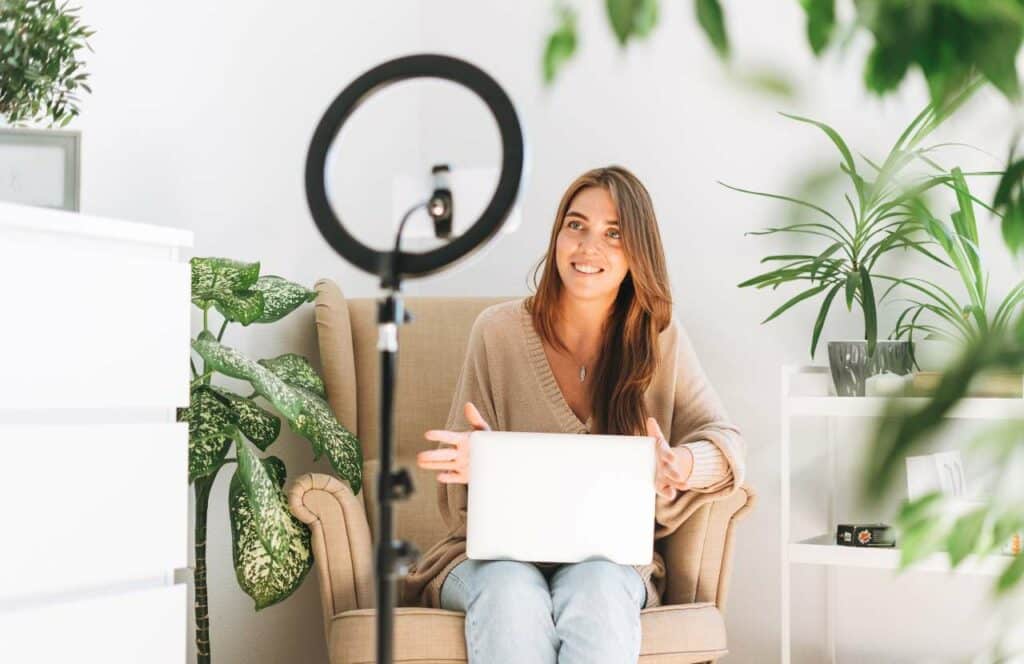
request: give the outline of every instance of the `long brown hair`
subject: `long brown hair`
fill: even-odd
[[[600,187],[608,191],[617,209],[622,245],[629,269],[619,289],[609,320],[605,323],[601,348],[589,390],[593,415],[593,431],[610,434],[642,435],[646,432],[644,394],[651,382],[658,363],[658,336],[671,322],[672,301],[663,248],[651,199],[645,187],[631,172],[618,165],[588,171],[572,182],[563,195],[559,203],[546,254],[540,259],[533,273],[535,293],[526,299],[526,305],[539,336],[550,345],[562,351],[569,351],[556,332],[555,323],[560,314],[559,300],[564,287],[555,260],[557,238],[572,200],[583,188]],[[543,266],[543,273],[538,284],[537,273]]]

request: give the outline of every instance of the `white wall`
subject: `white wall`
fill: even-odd
[[[543,251],[560,191],[583,169],[614,162],[632,168],[650,188],[660,217],[677,306],[711,378],[749,441],[749,481],[761,494],[757,510],[740,528],[728,615],[732,662],[777,662],[779,637],[778,374],[781,363],[806,361],[815,308],[808,305],[762,328],[758,324],[784,297],[734,288],[777,243],[742,233],[784,220],[781,207],[722,189],[715,181],[774,191],[784,190],[820,158],[838,162],[823,137],[774,113],[791,110],[829,121],[865,151],[878,155],[926,99],[917,80],[882,102],[861,92],[858,51],[815,64],[804,45],[800,5],[790,0],[730,4],[729,19],[740,65],[774,63],[795,77],[803,94],[795,102],[766,98],[731,82],[697,30],[688,3],[662,3],[662,22],[651,41],[619,52],[603,17],[603,3],[582,3],[580,53],[551,91],[540,84],[540,52],[554,17],[548,3],[246,3],[128,3],[86,0],[83,19],[97,30],[89,63],[95,93],[85,99],[78,127],[84,131],[83,211],[194,229],[198,254],[262,260],[265,271],[307,283],[329,274],[352,296],[375,295],[376,282],[343,264],[316,234],[305,204],[302,175],[307,142],[326,104],[350,79],[383,59],[424,49],[466,57],[495,76],[516,101],[528,133],[533,169],[522,198],[523,228],[488,247],[487,259],[406,287],[409,294],[525,294],[529,270]],[[445,157],[458,163],[488,163],[486,120],[466,98],[447,108],[429,85],[415,93],[396,92],[358,116],[361,134],[347,131],[336,183],[352,219],[366,219],[371,243],[387,239],[388,176],[393,168],[415,169]],[[880,573],[841,572],[840,657],[845,661],[906,661],[964,654],[979,641],[986,613],[985,580],[911,577],[892,585]],[[225,472],[211,499],[209,545],[214,661],[325,661],[314,576],[287,602],[256,614],[236,584],[231,566]],[[233,330],[226,339],[258,357],[290,351],[316,356],[310,307],[267,329]],[[824,661],[819,570],[797,570],[794,577],[796,661]],[[1002,153],[999,98],[986,96],[943,134]],[[308,445],[286,432],[273,451],[287,462],[290,475],[324,466],[311,463]],[[993,225],[983,224],[997,296],[1008,288],[1011,272]],[[839,314],[827,326],[825,338],[855,338],[861,333],[855,316]],[[872,599],[891,608],[891,615],[922,613],[898,623],[866,605]]]

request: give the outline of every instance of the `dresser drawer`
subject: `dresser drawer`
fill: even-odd
[[[186,656],[185,648],[187,608],[186,586],[175,585],[83,598],[65,602],[32,606],[14,611],[5,611],[0,604],[0,661],[21,664],[103,663],[108,664],[182,664]]]
[[[19,409],[53,408],[175,407],[188,404],[190,315],[190,277],[188,264],[137,256],[123,251],[110,253],[69,250],[28,239],[10,240],[0,237],[0,282],[4,284],[5,323],[0,328],[0,346],[5,349],[4,381],[0,381],[0,408]]]
[[[94,588],[110,583],[165,576],[187,565],[188,532],[187,423],[164,422],[143,424],[41,425],[0,425],[0,455],[7,471],[0,485],[0,541],[4,542],[0,568],[0,601],[34,595]]]

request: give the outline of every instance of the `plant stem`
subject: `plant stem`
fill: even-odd
[[[190,364],[192,372],[194,377],[198,376],[198,372],[195,365],[194,361],[190,356]]]
[[[191,383],[190,388],[195,387],[198,383],[202,383],[207,384],[208,382],[206,379],[210,377],[215,371],[211,370],[210,371],[204,372],[201,376],[197,376]]]
[[[204,331],[208,331],[208,309],[204,309],[203,312],[203,327]]]
[[[223,322],[220,330],[217,336],[217,341],[220,342],[224,334],[229,321],[225,318]]]
[[[195,598],[194,607],[196,627],[195,639],[197,656],[197,664],[210,664],[211,659],[206,557],[206,534],[208,503],[216,473],[194,481],[195,500],[195,562],[194,585]]]

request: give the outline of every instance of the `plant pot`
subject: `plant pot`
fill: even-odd
[[[918,369],[922,371],[935,371],[940,372],[946,370],[957,358],[960,348],[956,343],[941,339],[925,339],[914,342],[914,356]]]
[[[829,364],[837,396],[865,396],[865,382],[868,377],[884,372],[905,375],[912,371],[911,343],[905,340],[898,341],[878,340],[873,356],[867,357],[867,341],[832,341],[828,343]]]

